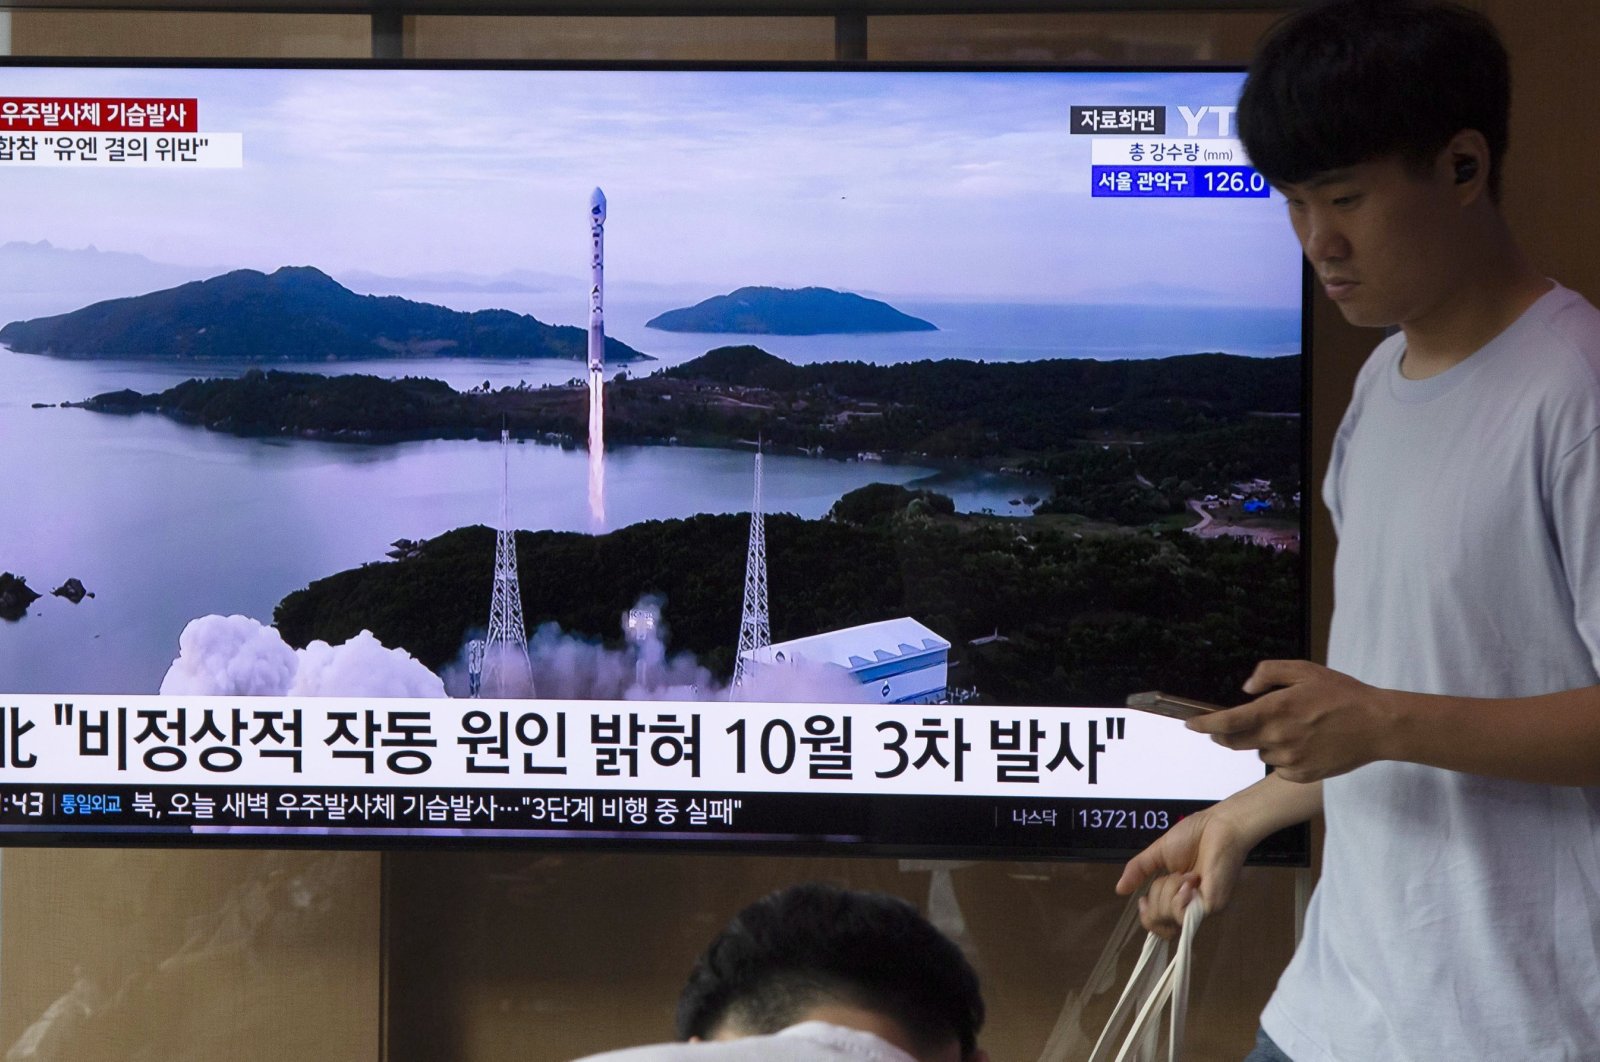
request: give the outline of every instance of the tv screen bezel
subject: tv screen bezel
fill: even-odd
[[[366,851],[468,850],[473,851],[614,851],[659,854],[747,854],[897,858],[954,858],[1012,861],[1120,862],[1139,852],[1141,846],[1084,850],[1056,847],[865,843],[795,840],[746,846],[730,840],[671,838],[521,838],[497,836],[434,836],[304,833],[182,834],[115,827],[104,830],[17,829],[0,832],[0,842],[8,846],[137,848],[141,849],[296,848]],[[1128,74],[1245,73],[1241,63],[1081,64],[968,61],[942,62],[850,60],[819,61],[568,59],[564,60],[323,58],[309,59],[281,58],[0,56],[0,70],[54,69],[363,71],[582,72],[921,73]],[[1300,256],[1301,410],[1300,604],[1299,655],[1309,659],[1312,622],[1311,507],[1316,485],[1312,479],[1312,271]],[[1305,868],[1311,866],[1311,831],[1307,823],[1273,833],[1252,851],[1247,865]],[[1188,801],[1190,812],[1208,805],[1206,801]]]

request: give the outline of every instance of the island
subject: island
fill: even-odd
[[[792,289],[754,286],[740,288],[728,294],[716,296],[689,307],[667,311],[647,321],[646,327],[675,332],[791,335],[856,334],[925,331],[938,331],[935,324],[906,314],[883,302],[851,293],[819,287]]]
[[[139,296],[102,301],[64,314],[9,323],[0,329],[0,341],[16,352],[80,359],[121,359],[268,362],[331,362],[405,358],[558,359],[580,362],[586,358],[587,331],[575,326],[548,325],[530,316],[499,309],[464,312],[394,296],[359,295],[314,267],[283,267],[270,274],[244,269]],[[608,337],[605,358],[611,364],[650,361],[650,356]]]
[[[1061,514],[1122,527],[1201,525],[1202,536],[1278,531],[1298,540],[1300,467],[1300,357],[1251,358],[1215,353],[1115,362],[1071,359],[1007,363],[943,360],[880,366],[848,362],[795,365],[752,345],[718,348],[676,367],[607,384],[605,418],[608,444],[668,444],[742,448],[761,438],[769,450],[851,460],[878,457],[961,468],[981,467],[1038,479],[1036,514]],[[236,379],[191,379],[160,393],[109,392],[75,404],[101,413],[155,413],[229,434],[375,442],[428,438],[498,439],[502,425],[515,437],[576,447],[587,431],[588,391],[580,377],[566,385],[458,391],[438,380],[251,370]]]
[[[26,613],[29,606],[41,596],[26,585],[26,578],[9,572],[0,572],[0,618],[12,621],[20,620]]]
[[[87,590],[79,579],[75,577],[69,577],[62,585],[52,590],[52,595],[65,598],[75,605],[81,603],[85,597],[94,598],[96,594]]]
[[[1299,655],[1299,558],[1232,539],[1207,540],[1175,530],[1134,534],[1088,531],[1052,516],[1011,519],[954,513],[948,496],[879,483],[842,496],[822,520],[770,513],[765,519],[772,638],[782,640],[910,614],[951,641],[950,681],[969,701],[992,704],[1119,704],[1131,690],[1160,687],[1164,676],[1184,674],[1192,695],[1233,704],[1239,682],[1261,657]],[[738,632],[749,518],[743,514],[704,514],[635,524],[601,535],[551,531],[516,532],[518,570],[541,574],[521,581],[522,610],[529,630],[549,622],[587,640],[623,645],[618,618],[645,593],[664,599],[672,652],[688,651],[723,682],[731,672]],[[321,578],[283,598],[273,615],[276,628],[295,647],[320,639],[336,644],[365,629],[437,670],[458,659],[471,632],[481,632],[489,612],[497,532],[476,524],[438,534],[395,560],[379,560]]]

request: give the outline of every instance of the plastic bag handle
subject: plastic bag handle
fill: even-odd
[[[1206,910],[1197,895],[1185,908],[1182,930],[1170,962],[1166,960],[1166,942],[1154,933],[1148,934],[1138,960],[1087,1062],[1129,1062],[1142,1047],[1154,1045],[1154,1035],[1159,1028],[1161,1010],[1170,1004],[1168,1062],[1179,1062],[1184,1032],[1192,959],[1192,943]],[[1116,1034],[1136,1007],[1137,1012],[1114,1055],[1112,1049],[1117,1043]]]

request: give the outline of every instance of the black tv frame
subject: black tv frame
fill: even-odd
[[[0,838],[6,845],[151,848],[301,848],[361,850],[500,850],[529,847],[601,851],[1034,860],[1117,862],[1127,859],[1160,833],[1144,828],[1107,827],[1101,835],[1114,843],[1083,849],[1075,846],[924,842],[851,842],[798,832],[779,839],[734,834],[721,839],[679,835],[666,839],[651,831],[624,833],[598,831],[578,837],[497,835],[493,830],[462,836],[382,832],[254,832],[195,834],[184,828],[61,828],[0,825]],[[0,56],[0,72],[15,69],[133,69],[490,71],[765,72],[1119,74],[1244,73],[1240,64],[1124,65],[1070,65],[1053,63],[809,61],[787,62],[590,60],[561,61],[336,59],[332,60]],[[1300,509],[1300,656],[1310,656],[1311,626],[1310,532],[1312,368],[1312,274],[1303,257],[1300,262],[1301,314],[1301,437],[1302,501]],[[1248,861],[1251,865],[1309,867],[1311,856],[1310,826],[1303,824],[1277,832],[1256,847]],[[1209,801],[1147,801],[1109,800],[1094,803],[1119,823],[1157,809],[1181,817],[1209,805]],[[877,801],[915,801],[918,807],[891,806],[887,817],[907,825],[940,817],[928,814],[928,804],[947,800],[944,818],[963,815],[962,802],[999,799],[971,797],[877,797]],[[0,781],[0,824],[8,809],[35,787]]]

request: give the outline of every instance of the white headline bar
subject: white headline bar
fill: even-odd
[[[0,699],[0,782],[19,784],[127,785],[396,786],[502,789],[810,793],[1216,800],[1261,779],[1263,771],[1254,755],[1226,750],[1169,719],[1121,709],[605,701],[560,701],[25,695]]]

